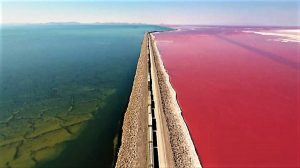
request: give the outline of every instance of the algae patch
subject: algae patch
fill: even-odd
[[[111,95],[115,93],[115,89],[105,89],[98,93],[99,96],[93,96],[85,97],[83,94],[82,97],[77,96],[72,97],[70,101],[65,101],[61,99],[49,100],[47,104],[43,101],[28,105],[24,109],[24,107],[17,109],[17,111],[12,113],[8,118],[0,122],[0,167],[34,167],[42,162],[53,159],[63,151],[65,147],[65,143],[76,138],[84,128],[89,120],[93,119],[96,112],[101,112],[101,109],[105,104],[106,99]],[[90,95],[91,90],[84,87],[83,91]],[[73,108],[69,110],[71,106]]]

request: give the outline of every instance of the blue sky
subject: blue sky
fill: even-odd
[[[62,1],[56,0],[33,1],[23,0],[15,1],[1,0],[1,5],[2,23],[34,23],[57,22],[80,22],[84,23],[103,22],[116,22],[137,23],[160,24],[189,24],[212,25],[276,25],[293,26],[300,25],[300,2],[294,0],[290,1],[262,0],[251,1],[235,0],[228,1],[226,0],[212,0],[208,1],[200,0],[187,1],[179,0],[159,0],[149,1],[143,0],[139,1],[123,0],[116,1],[90,0],[89,1],[77,0]]]

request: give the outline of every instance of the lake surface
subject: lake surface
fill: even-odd
[[[163,32],[155,35],[157,44],[172,85],[176,91],[177,98],[181,108],[183,117],[187,125],[203,167],[231,167],[235,168],[254,167],[299,167],[300,160],[299,153],[299,133],[300,127],[299,123],[300,67],[299,42],[289,38],[292,33],[299,31],[299,29],[260,27],[222,27],[180,26],[178,31]],[[281,36],[274,36],[278,31]],[[261,35],[271,33],[272,35]],[[285,37],[284,33],[290,35]]]
[[[164,27],[145,25],[20,25],[10,26],[6,25],[1,28],[0,91],[0,167],[96,167],[110,167],[114,165],[119,139],[118,134],[120,130],[123,115],[126,109],[132,85],[141,44],[145,31],[162,30],[168,30]]]

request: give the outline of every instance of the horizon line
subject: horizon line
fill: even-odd
[[[37,24],[35,25],[48,24],[54,24],[52,25],[59,24],[70,24],[68,25],[75,24],[89,25],[106,24],[124,24],[141,25],[145,25],[164,26],[235,26],[239,27],[240,26],[259,27],[295,27],[300,28],[300,25],[264,25],[246,24],[191,24],[172,24],[158,23],[160,24],[150,23],[132,22],[86,22],[68,21],[61,21],[57,22],[0,22],[0,25],[24,25],[28,24],[32,25]]]

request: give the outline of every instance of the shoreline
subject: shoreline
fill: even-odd
[[[121,145],[118,154],[117,162],[116,163],[116,167],[144,167],[147,163],[147,129],[148,125],[147,121],[148,109],[148,79],[147,72],[148,74],[147,45],[147,36],[145,35],[142,43],[140,57],[138,61],[136,73],[134,79],[132,90],[129,100],[128,106],[124,116],[122,130]]]
[[[165,115],[167,120],[167,124],[168,126],[171,146],[173,151],[174,161],[176,167],[201,167],[201,165],[193,143],[186,124],[181,114],[181,110],[176,97],[176,93],[170,82],[170,78],[165,68],[160,54],[155,41],[155,37],[151,33],[151,42],[153,47],[155,62],[157,70],[158,78],[160,87],[161,97]]]
[[[150,38],[148,42],[148,32],[146,33],[141,47],[141,51],[137,66],[136,73],[127,109],[125,113],[122,129],[121,145],[118,154],[116,165],[116,167],[144,167],[149,164],[147,147],[148,137],[147,133],[148,121],[147,115],[148,105],[148,59],[147,61],[148,53],[147,43],[151,43],[154,61],[154,65],[157,71],[156,73],[159,86],[160,97],[162,104],[163,114],[166,118],[165,123],[168,135],[163,135],[169,137],[171,147],[172,159],[176,167],[201,167],[201,165],[188,129],[186,124],[181,114],[181,110],[177,101],[176,93],[171,84],[169,76],[164,66],[155,41],[155,38],[152,33],[149,33]]]

